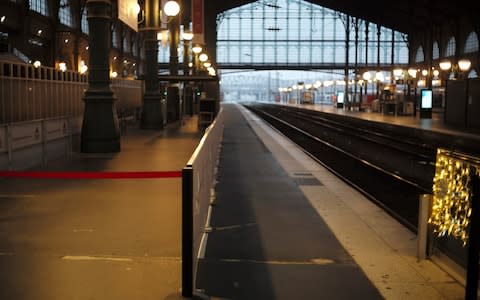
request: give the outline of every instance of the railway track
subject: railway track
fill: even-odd
[[[418,198],[420,194],[431,193],[431,187],[434,170],[435,152],[432,146],[426,145],[412,138],[400,137],[390,137],[387,133],[359,127],[331,120],[297,109],[292,110],[270,105],[244,105],[301,147],[311,156],[338,176],[358,190],[384,209],[412,231],[416,232],[418,216]]]

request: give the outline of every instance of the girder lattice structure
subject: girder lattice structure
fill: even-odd
[[[276,1],[259,1],[241,6],[224,12],[217,16],[217,61],[219,68],[231,66],[236,69],[242,65],[246,68],[261,69],[277,68],[300,69],[332,68],[337,69],[348,67],[353,69],[355,62],[365,65],[377,66],[381,64],[383,69],[388,64],[404,65],[408,63],[408,57],[407,36],[402,33],[308,2],[300,0],[293,1],[280,0]]]

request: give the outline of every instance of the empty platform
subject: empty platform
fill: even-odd
[[[197,126],[197,117],[187,119],[183,126],[170,126],[161,131],[145,130],[129,127],[121,140],[122,152],[113,154],[94,154],[72,153],[71,159],[58,161],[36,168],[38,172],[55,171],[74,176],[85,173],[98,175],[97,179],[0,178],[0,299],[25,300],[104,299],[129,300],[180,299],[181,276],[181,172],[204,133]],[[161,177],[164,171],[178,172],[178,176]],[[153,178],[135,178],[136,175],[153,173]]]
[[[355,190],[344,183],[315,162],[288,140],[242,107],[234,104],[225,104],[225,126],[216,187],[216,199],[214,203],[205,253],[200,262],[196,288],[202,293],[214,298],[239,299],[457,299],[463,298],[463,286],[430,260],[416,261],[416,236],[393,219]]]

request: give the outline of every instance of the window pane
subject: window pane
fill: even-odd
[[[217,63],[280,64],[286,63],[303,65],[323,63],[328,64],[338,64],[345,63],[345,44],[346,35],[345,26],[346,16],[342,14],[307,1],[295,0],[279,0],[275,1],[258,1],[238,7],[222,13],[218,21],[217,34]],[[391,63],[393,54],[395,63],[408,63],[408,49],[402,34],[381,26],[380,45],[380,57],[378,57],[377,25],[373,23],[368,23],[368,63],[375,66],[379,58],[381,63]],[[359,20],[357,63],[365,62],[365,57],[367,50],[365,40],[367,22]],[[349,64],[353,66],[355,59],[355,34],[352,28],[350,36]],[[394,49],[392,49],[392,34],[394,38]]]
[[[89,32],[87,17],[87,13],[86,9],[84,9],[82,14],[81,25],[82,32],[86,33],[87,35]]]
[[[479,42],[477,34],[475,32],[471,32],[467,38],[466,41],[464,49],[464,53],[473,53],[479,51]]]
[[[60,2],[59,17],[60,23],[70,27],[72,27],[73,24],[72,20],[72,16],[70,2],[69,0],[61,0]]]
[[[455,52],[456,46],[456,42],[454,37],[452,37],[449,41],[446,48],[445,56],[447,57],[454,56],[456,51]]]
[[[43,15],[48,16],[47,10],[48,11],[47,5],[47,1],[45,0],[29,0],[29,5],[31,10],[35,11]]]

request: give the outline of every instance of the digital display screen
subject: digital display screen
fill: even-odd
[[[422,89],[421,92],[421,108],[424,109],[431,109],[432,107],[432,90],[428,89]]]
[[[337,103],[344,103],[344,92],[337,92]]]

